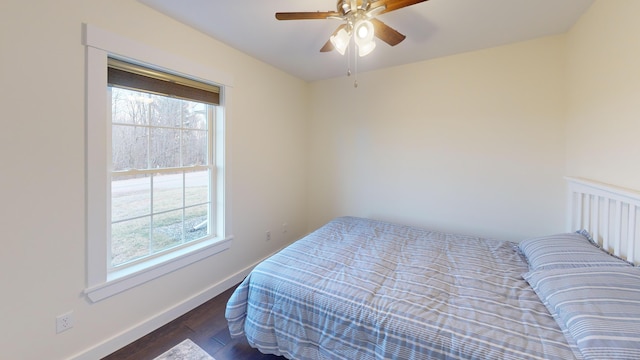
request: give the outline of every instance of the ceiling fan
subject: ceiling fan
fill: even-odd
[[[370,53],[376,46],[373,37],[377,37],[391,46],[395,46],[404,40],[405,36],[376,18],[376,16],[426,1],[428,0],[379,0],[375,1],[363,0],[337,0],[337,11],[315,12],[279,12],[275,14],[276,19],[281,20],[337,19],[344,21],[333,33],[330,38],[319,51],[326,52],[336,49],[340,54],[344,54],[352,36],[358,48],[359,55],[364,56]]]

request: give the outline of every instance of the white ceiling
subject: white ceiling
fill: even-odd
[[[358,59],[357,67],[359,72],[399,65],[561,33],[567,32],[595,0],[431,0],[381,15],[377,18],[408,37],[394,48],[379,40],[376,48],[370,55]],[[336,0],[319,0],[311,1],[289,0],[140,0],[139,1],[224,43],[300,78],[310,81],[345,76],[347,68],[347,57],[339,55],[336,51],[320,53],[320,49],[341,22],[337,20],[311,20],[277,21],[273,15],[277,12],[315,11],[336,11]]]

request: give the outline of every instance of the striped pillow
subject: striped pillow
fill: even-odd
[[[520,251],[528,261],[531,270],[537,270],[559,268],[568,268],[598,266],[633,266],[627,262],[611,255],[599,247],[583,234],[579,233],[563,233],[524,240],[518,244]]]
[[[561,328],[567,329],[576,342],[585,359],[640,359],[640,269],[632,267],[584,267],[586,268],[556,269],[530,272],[523,275],[558,322]]]

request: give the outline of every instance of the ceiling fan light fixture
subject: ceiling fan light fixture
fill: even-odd
[[[368,20],[358,20],[354,26],[354,30],[356,42],[360,41],[364,42],[368,42],[372,40],[374,36],[374,28],[372,23]]]
[[[372,40],[362,45],[358,45],[359,56],[362,57],[366,56],[374,50],[376,46],[376,43]]]
[[[345,51],[348,46],[350,38],[350,36],[348,32],[344,29],[340,29],[337,33],[336,35],[330,37],[330,40],[336,50],[342,55],[344,55]]]
[[[354,28],[354,40],[358,46],[359,56],[361,57],[365,56],[370,53],[374,49],[376,45],[373,39],[374,37],[374,28],[372,23],[368,20],[364,19],[365,20],[359,20],[355,23]]]

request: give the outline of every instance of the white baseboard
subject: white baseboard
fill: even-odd
[[[258,262],[215,284],[198,294],[180,303],[164,312],[158,314],[91,348],[70,358],[69,360],[91,360],[100,359],[129,344],[193,309],[225,291],[243,280],[249,273],[259,262]]]

